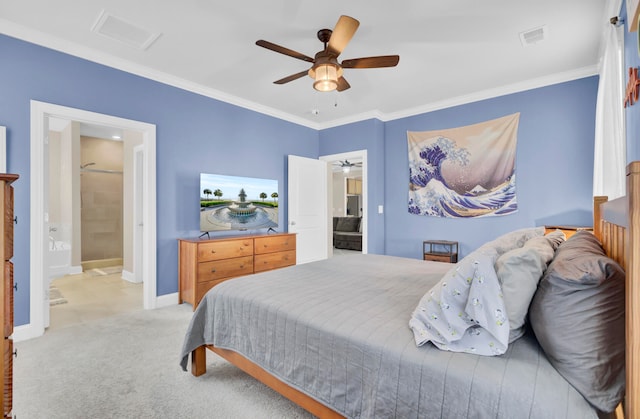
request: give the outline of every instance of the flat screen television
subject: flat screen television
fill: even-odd
[[[200,173],[200,232],[240,230],[275,229],[278,225],[278,180]]]

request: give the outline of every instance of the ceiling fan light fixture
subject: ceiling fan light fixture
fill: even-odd
[[[317,90],[323,92],[327,92],[335,90],[338,86],[338,79],[342,74],[342,68],[339,67],[333,64],[320,64],[314,68],[312,72],[310,69],[310,74],[315,80],[313,87]]]
[[[347,174],[350,173],[351,166],[347,165],[343,165],[342,169],[343,173]]]

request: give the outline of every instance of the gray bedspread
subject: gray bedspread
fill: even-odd
[[[181,356],[181,367],[186,370],[189,353],[205,343],[238,352],[285,382],[349,418],[597,418],[597,414],[581,395],[562,378],[548,361],[531,333],[511,344],[504,355],[492,357],[442,351],[429,344],[417,348],[408,323],[412,312],[425,292],[429,290],[452,265],[380,255],[338,256],[330,259],[230,280],[215,287],[206,295],[196,310],[186,335]]]

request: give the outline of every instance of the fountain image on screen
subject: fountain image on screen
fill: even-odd
[[[276,228],[278,224],[278,180],[200,173],[200,228],[201,232],[236,230],[247,230]]]

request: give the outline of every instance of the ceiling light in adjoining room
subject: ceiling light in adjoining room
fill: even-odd
[[[316,80],[312,86],[317,90],[323,92],[335,91],[338,86],[338,78],[341,77],[343,72],[341,68],[336,65],[330,63],[328,64],[321,64],[309,70],[309,75]]]
[[[347,165],[344,165],[342,168],[343,173],[347,174],[350,173],[351,166]]]

